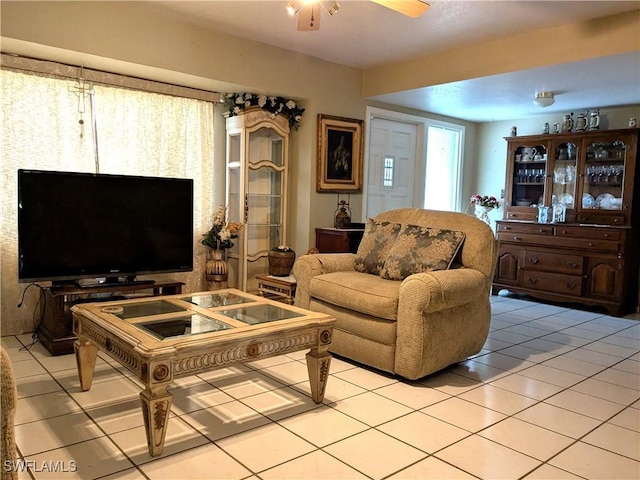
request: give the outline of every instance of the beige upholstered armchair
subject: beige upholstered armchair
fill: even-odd
[[[297,282],[295,302],[299,307],[330,314],[336,318],[331,351],[336,354],[409,379],[418,379],[479,352],[487,337],[491,317],[490,292],[497,252],[497,244],[490,226],[472,216],[460,213],[412,209],[386,211],[367,221],[364,235],[357,254],[345,253],[303,255],[297,260],[292,270]]]

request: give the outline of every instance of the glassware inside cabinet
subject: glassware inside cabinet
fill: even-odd
[[[610,143],[595,142],[587,145],[586,150],[585,171],[583,183],[582,209],[615,210],[621,210],[625,170],[624,166],[626,150],[626,145],[621,141],[614,141]]]
[[[529,206],[543,203],[544,199],[544,188],[546,176],[547,162],[548,153],[546,145],[522,145],[515,148],[514,155],[513,184],[512,201],[514,206]]]
[[[570,142],[564,142],[554,146],[554,165],[552,185],[552,192],[551,205],[559,204],[563,205],[568,209],[572,209],[576,207],[575,197],[576,193],[577,161],[579,154],[577,144]]]

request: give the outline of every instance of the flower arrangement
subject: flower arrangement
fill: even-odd
[[[233,222],[227,222],[227,207],[221,204],[216,210],[213,216],[213,224],[209,231],[204,234],[201,243],[206,246],[215,250],[231,248],[233,245],[231,239],[239,237],[237,236],[242,227],[242,224]]]
[[[261,95],[250,93],[231,93],[222,95],[223,103],[228,109],[228,116],[235,116],[239,114],[244,110],[251,107],[257,106],[273,115],[280,114],[284,115],[288,120],[290,128],[298,129],[305,109],[292,100],[288,100],[282,97],[274,96]]]
[[[474,205],[490,208],[498,208],[500,204],[498,200],[493,196],[482,196],[478,194],[471,195],[470,202],[473,206]]]

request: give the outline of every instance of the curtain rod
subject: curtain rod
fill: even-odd
[[[140,78],[82,67],[84,79],[93,83],[145,91],[206,101],[217,103],[221,103],[221,93],[208,91]],[[54,77],[73,79],[78,79],[80,66],[76,66],[54,61],[40,59],[2,52],[0,56],[0,68],[9,70],[24,71]]]

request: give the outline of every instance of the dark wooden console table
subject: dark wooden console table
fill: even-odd
[[[316,247],[320,253],[356,253],[364,232],[364,228],[356,228],[342,229],[325,227],[323,228],[316,228]]]
[[[73,344],[77,337],[73,334],[71,307],[77,303],[107,301],[133,294],[144,296],[171,295],[182,293],[182,287],[185,283],[170,280],[151,283],[111,284],[100,284],[89,286],[79,287],[71,285],[49,287],[44,289],[45,298],[43,319],[37,334],[39,340],[52,355],[59,355],[74,353]],[[85,298],[90,294],[103,294],[103,297]]]

